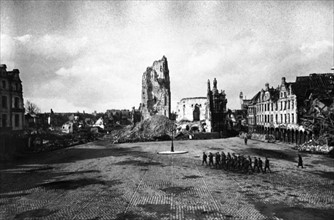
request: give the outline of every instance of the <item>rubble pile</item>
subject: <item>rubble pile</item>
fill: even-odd
[[[97,140],[99,134],[90,132],[91,131],[86,131],[82,130],[82,131],[70,134],[64,134],[60,132],[52,131],[54,132],[44,132],[40,134],[30,135],[29,142],[30,140],[30,147],[28,147],[28,150],[32,152],[37,152],[50,151],[58,149],[85,143]]]
[[[334,147],[332,146],[330,146],[322,141],[311,139],[313,140],[308,141],[301,145],[295,147],[298,151],[305,152],[316,153],[320,153],[327,154],[334,149]]]
[[[166,140],[170,140],[172,132],[172,129],[174,129],[174,122],[169,119],[165,116],[159,115],[155,115],[151,117],[140,122],[133,127],[128,126],[119,131],[114,135],[113,140],[114,143],[135,142],[147,141]]]

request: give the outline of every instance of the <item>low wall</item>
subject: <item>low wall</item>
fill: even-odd
[[[192,139],[217,139],[221,137],[219,132],[206,132],[202,133],[195,133],[191,136],[193,136]]]
[[[0,160],[8,160],[14,157],[17,154],[26,151],[27,148],[28,138],[24,137],[7,135],[0,135]]]

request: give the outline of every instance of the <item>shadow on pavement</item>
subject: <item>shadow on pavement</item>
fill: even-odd
[[[277,159],[286,160],[293,162],[296,162],[296,157],[295,155],[291,155],[286,153],[281,150],[275,150],[259,148],[247,148],[240,151],[240,153],[244,155],[251,154],[255,154],[261,157],[265,157]]]
[[[150,154],[139,150],[139,147],[128,147],[130,148],[116,146],[96,147],[94,142],[94,148],[90,145],[81,145],[74,147],[51,152],[41,153],[27,157],[20,161],[16,161],[10,164],[0,164],[0,196],[4,197],[7,196],[19,197],[23,190],[28,190],[36,187],[55,188],[74,189],[78,187],[83,187],[90,184],[97,184],[108,185],[108,183],[98,179],[94,179],[100,174],[100,170],[83,170],[67,172],[58,171],[52,166],[53,164],[68,163],[73,163],[77,161],[91,159],[110,157],[119,157],[133,155],[137,157],[142,157],[147,159]],[[45,183],[58,178],[74,177],[78,174],[77,178],[84,176],[86,179],[67,181],[55,183]],[[144,166],[153,165],[141,161],[143,167]],[[5,194],[10,193],[10,196]]]

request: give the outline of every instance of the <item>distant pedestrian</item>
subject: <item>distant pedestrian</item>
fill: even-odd
[[[269,163],[269,159],[267,158],[266,157],[265,164],[264,173],[266,173],[267,168],[270,173],[271,173],[271,171]]]
[[[207,160],[207,156],[205,152],[203,152],[202,160],[202,164],[203,166],[205,162],[206,165],[208,165]]]
[[[210,151],[209,154],[209,164],[210,168],[212,166],[214,166],[213,157],[214,157],[212,153]]]
[[[248,137],[247,136],[247,132],[244,137],[244,141],[245,145],[247,145]]]
[[[300,165],[303,169],[303,162],[302,158],[300,154],[298,154],[298,159],[299,157],[298,162],[298,166],[297,166],[299,169]]]

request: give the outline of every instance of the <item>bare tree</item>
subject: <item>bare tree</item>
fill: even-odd
[[[31,114],[37,114],[41,112],[40,108],[35,104],[33,103],[28,100],[27,99],[25,106],[25,112]]]

